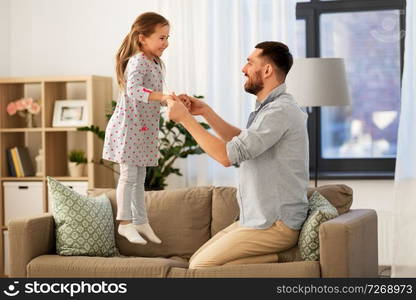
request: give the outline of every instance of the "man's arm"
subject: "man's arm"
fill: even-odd
[[[207,107],[206,112],[202,115],[204,118],[219,136],[225,141],[230,141],[233,137],[237,136],[241,133],[240,129],[230,124],[224,120],[212,109],[208,106]]]
[[[238,136],[242,130],[228,123],[219,116],[209,105],[202,101],[198,99],[185,95],[178,96],[182,99],[187,99],[190,103],[190,107],[189,111],[190,111],[192,115],[201,115],[221,138],[226,142],[231,140],[234,136]]]
[[[194,138],[199,145],[207,154],[220,163],[224,166],[227,167],[232,164],[228,158],[226,147],[226,142],[218,137],[212,135],[200,125],[188,111],[183,104],[176,95],[172,95],[174,100],[167,100],[169,109],[168,114],[169,119],[182,124],[185,128]]]
[[[194,138],[199,145],[207,154],[220,163],[226,167],[230,167],[231,163],[228,158],[226,147],[226,141],[222,140],[217,137],[212,135],[206,130],[189,114],[182,119],[181,123],[185,128]]]

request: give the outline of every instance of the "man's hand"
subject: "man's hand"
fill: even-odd
[[[191,101],[190,99],[191,97],[185,94],[182,94],[178,95],[178,97],[180,100],[185,106],[188,110],[189,112],[191,109]]]
[[[167,103],[168,109],[167,114],[169,119],[177,123],[179,123],[183,121],[186,116],[190,116],[188,110],[178,96],[177,97],[174,93],[171,95],[171,99],[167,99]]]
[[[209,107],[206,103],[196,98],[189,96],[185,94],[178,95],[181,100],[187,107],[189,111],[192,115],[202,115],[206,112]]]

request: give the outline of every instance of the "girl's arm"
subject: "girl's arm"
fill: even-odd
[[[153,101],[159,101],[166,105],[166,100],[171,97],[170,96],[166,94],[164,94],[160,92],[151,92],[148,98],[148,100]]]
[[[133,61],[129,61],[127,68],[127,78],[125,90],[125,94],[131,98],[141,102],[158,101],[164,102],[168,99],[169,95],[166,95],[161,92],[152,91],[144,86],[144,80],[145,74],[146,62],[140,59],[137,59]]]

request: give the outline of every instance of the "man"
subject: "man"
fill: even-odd
[[[204,102],[184,95],[180,98],[173,94],[173,100],[168,100],[168,114],[170,119],[183,125],[205,151],[210,156],[226,167],[239,164],[239,180],[237,198],[240,210],[240,219],[213,237],[191,257],[189,268],[202,268],[221,265],[278,262],[277,253],[291,248],[297,243],[299,231],[307,215],[308,204],[306,194],[309,176],[308,147],[308,139],[306,125],[307,116],[298,106],[290,94],[285,93],[285,78],[294,62],[287,46],[278,42],[265,42],[257,44],[242,71],[247,78],[244,86],[246,91],[257,96],[256,110],[250,115],[246,129],[241,130],[229,124],[220,117]],[[220,137],[212,135],[197,123],[192,115],[202,115]],[[180,100],[191,100],[191,110],[187,110]]]

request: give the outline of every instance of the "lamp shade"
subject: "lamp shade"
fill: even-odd
[[[287,92],[293,95],[296,102],[301,106],[309,107],[320,106],[342,106],[350,104],[350,96],[347,83],[344,61],[342,58],[303,58],[299,59],[295,59],[293,65],[286,78]]]

